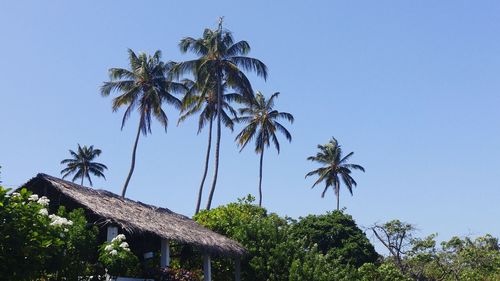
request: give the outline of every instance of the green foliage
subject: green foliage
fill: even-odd
[[[295,254],[297,255],[291,265],[289,277],[288,281],[300,281],[304,280],[313,281],[348,280],[356,280],[356,269],[352,266],[340,263],[340,262],[327,255],[322,254],[318,249],[316,245],[312,247]]]
[[[310,216],[298,222],[294,222],[288,219],[281,218],[275,214],[270,214],[264,209],[252,204],[254,198],[250,196],[236,203],[232,203],[209,211],[203,211],[194,217],[198,222],[215,231],[238,241],[249,251],[249,255],[242,261],[242,280],[250,281],[279,280],[352,280],[356,274],[357,266],[367,261],[374,261],[378,256],[364,234],[356,225],[351,217],[338,212],[330,213],[323,216]],[[233,264],[227,259],[214,259],[214,280],[233,280]]]
[[[426,278],[431,278],[443,280],[500,280],[500,253],[498,244],[498,240],[490,235],[486,235],[473,239],[466,237],[462,239],[455,237],[441,243],[441,249],[437,249],[433,247],[423,253],[420,251],[415,251],[407,257],[408,262],[413,270]],[[422,263],[421,256],[427,257]]]
[[[99,247],[99,262],[106,268],[108,273],[112,276],[135,277],[139,272],[139,259],[131,252],[128,243],[124,240],[126,240],[125,235],[120,234],[114,238],[113,238],[111,242],[106,242]]]
[[[359,229],[352,217],[339,211],[335,211],[322,215],[310,215],[293,224],[291,230],[292,236],[296,239],[302,239],[306,249],[311,249],[315,246],[321,254],[326,255],[342,264],[351,265],[358,267],[365,263],[374,262],[378,259],[378,255],[363,231]]]
[[[68,213],[63,207],[60,207],[58,213],[59,216],[68,218],[73,223],[66,233],[67,240],[66,241],[64,255],[60,262],[60,275],[65,276],[71,280],[76,280],[78,276],[83,276],[102,275],[103,271],[103,268],[97,265],[97,251],[98,247],[97,242],[97,236],[99,232],[97,226],[93,225],[89,227],[83,209],[76,209]]]
[[[482,236],[475,239],[454,237],[448,241],[441,242],[441,247],[437,247],[435,239],[437,235],[433,234],[423,238],[414,237],[415,228],[410,224],[401,222],[397,219],[381,225],[375,225],[372,229],[376,236],[389,251],[391,255],[385,259],[385,263],[375,270],[367,265],[364,269],[365,273],[380,274],[380,270],[387,270],[391,266],[398,269],[401,275],[405,275],[412,280],[442,280],[446,281],[463,280],[500,280],[500,251],[497,239],[489,235]],[[379,276],[386,276],[386,273]]]
[[[358,273],[361,281],[411,281],[412,279],[403,275],[397,267],[392,263],[384,263],[378,266],[372,263],[367,263],[358,268]]]
[[[8,190],[0,187],[0,227],[2,235],[0,235],[0,280],[34,280],[41,278],[48,280],[59,278],[73,279],[77,276],[88,275],[94,275],[95,271],[91,264],[91,259],[86,251],[92,251],[91,246],[95,241],[96,229],[86,229],[86,221],[81,210],[77,210],[67,214],[69,220],[61,215],[65,215],[65,211],[61,209],[57,215],[53,214],[49,215],[49,200],[23,189],[18,192],[7,194]]]
[[[265,209],[259,207],[251,204],[255,199],[249,195],[246,199],[241,200],[237,203],[233,203],[213,209],[209,211],[203,211],[195,216],[195,220],[205,226],[219,233],[227,236],[238,241],[248,249],[249,255],[242,262],[242,280],[286,280],[288,275],[288,264],[293,253],[293,247],[288,247],[287,234],[288,229],[286,220],[279,217],[275,214],[268,214]],[[234,277],[234,266],[231,261],[223,259],[214,259],[213,268],[214,280],[232,280]]]

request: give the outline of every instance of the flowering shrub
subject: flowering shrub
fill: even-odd
[[[154,278],[154,280],[163,281],[200,281],[201,279],[198,274],[184,269],[176,268],[158,268],[151,274]]]
[[[111,242],[107,242],[100,246],[99,251],[99,261],[107,270],[108,274],[115,277],[120,276],[128,277],[132,277],[136,276],[139,271],[139,260],[130,250],[128,243],[126,242],[126,238],[124,234],[120,234],[113,238]]]
[[[42,278],[48,281],[56,277],[74,280],[72,277],[87,275],[88,256],[80,254],[80,248],[72,247],[77,239],[81,240],[80,244],[84,244],[87,249],[95,237],[97,229],[87,229],[83,211],[75,211],[67,214],[71,219],[66,218],[63,208],[56,214],[49,214],[49,208],[50,200],[46,197],[33,194],[25,189],[9,194],[7,189],[0,187],[0,270],[1,274],[0,279],[5,280],[36,280]],[[72,268],[71,264],[76,264]]]

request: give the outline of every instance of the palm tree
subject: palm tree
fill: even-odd
[[[112,106],[114,113],[122,106],[127,106],[123,116],[121,128],[123,129],[125,122],[134,110],[137,109],[140,116],[139,122],[132,153],[131,167],[121,193],[124,198],[131,177],[134,171],[137,146],[141,132],[145,136],[151,132],[151,127],[152,117],[155,117],[163,126],[166,132],[168,123],[168,118],[162,107],[165,102],[179,108],[181,107],[181,101],[172,95],[176,93],[182,92],[185,88],[183,84],[172,81],[168,79],[168,74],[174,63],[163,63],[161,60],[161,51],[156,51],[152,57],[144,53],[137,55],[129,48],[129,69],[117,68],[113,68],[109,69],[110,81],[104,83],[101,89],[102,96],[109,96],[114,90],[120,94],[113,99]]]
[[[247,145],[249,141],[255,138],[255,152],[260,155],[259,184],[259,206],[262,206],[262,174],[264,151],[265,147],[269,147],[272,142],[279,154],[280,150],[280,145],[275,132],[281,132],[290,143],[292,138],[288,130],[280,123],[276,120],[284,119],[293,124],[294,118],[292,114],[285,112],[280,112],[274,109],[274,100],[279,96],[278,92],[274,93],[267,101],[261,92],[257,92],[255,99],[247,103],[246,107],[240,109],[241,116],[237,120],[247,124],[240,133],[236,136],[236,140],[241,147],[241,151]]]
[[[222,18],[220,18],[218,29],[214,30],[209,29],[205,29],[202,38],[196,39],[189,37],[182,39],[179,45],[181,52],[185,53],[191,51],[199,57],[193,60],[182,62],[175,67],[176,76],[186,73],[192,73],[196,80],[207,86],[203,81],[215,81],[214,85],[217,96],[217,108],[222,108],[224,89],[223,85],[234,89],[240,94],[250,98],[253,96],[253,91],[250,83],[243,71],[253,71],[259,76],[267,79],[267,68],[264,63],[257,59],[245,56],[250,52],[250,45],[245,41],[234,42],[231,32],[222,29]],[[221,134],[222,110],[217,110],[217,131],[215,153],[215,164],[213,180],[207,203],[206,210],[210,209],[217,181],[219,162]]]
[[[204,170],[198,193],[195,214],[199,213],[203,191],[204,183],[207,176],[211,150],[213,121],[217,114],[217,96],[213,84],[209,86],[190,81],[185,81],[189,89],[183,99],[183,103],[181,111],[181,115],[179,119],[178,124],[182,122],[189,117],[199,113],[198,122],[198,134],[200,133],[208,121],[209,126],[208,133],[208,142],[205,160]],[[233,121],[226,111],[228,111],[233,117],[237,117],[237,112],[231,107],[230,102],[236,99],[239,99],[239,95],[235,93],[223,94],[222,109],[221,114],[224,125],[233,131],[234,123]]]
[[[306,178],[313,175],[318,175],[318,178],[312,187],[313,187],[325,180],[325,187],[321,196],[323,198],[329,186],[333,186],[337,200],[337,210],[339,210],[340,177],[352,196],[352,187],[357,185],[356,181],[351,177],[352,170],[359,170],[365,173],[365,169],[361,166],[357,164],[352,164],[348,163],[349,158],[355,153],[351,152],[344,157],[342,155],[342,150],[336,139],[333,137],[326,145],[318,145],[319,152],[314,156],[308,157],[307,159],[321,164],[324,166],[306,174]]]
[[[99,149],[94,149],[93,145],[89,146],[90,147],[85,146],[81,147],[79,143],[77,153],[70,149],[69,151],[72,157],[72,158],[65,159],[60,162],[61,164],[65,164],[67,167],[60,171],[63,175],[63,179],[72,174],[74,174],[72,181],[74,182],[76,179],[81,178],[81,184],[83,187],[84,178],[87,178],[91,186],[93,185],[90,175],[91,174],[97,177],[101,177],[105,179],[104,170],[107,170],[107,168],[104,164],[92,161],[103,152]]]

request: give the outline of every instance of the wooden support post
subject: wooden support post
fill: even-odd
[[[118,235],[118,227],[112,225],[108,225],[107,230],[107,242],[112,242],[110,241]]]
[[[161,266],[162,268],[169,267],[170,263],[170,250],[169,241],[166,239],[162,239],[161,242],[161,253],[160,260]]]
[[[236,281],[240,281],[241,279],[241,266],[240,259],[241,258],[237,257],[235,259],[235,279]]]
[[[211,274],[211,264],[210,255],[208,254],[204,254],[203,259],[204,280],[205,281],[212,281]]]

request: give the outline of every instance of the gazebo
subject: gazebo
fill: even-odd
[[[62,205],[69,209],[82,208],[90,222],[99,226],[101,239],[109,241],[120,232],[124,232],[131,237],[130,244],[135,244],[136,248],[150,255],[153,250],[160,249],[160,267],[168,267],[170,263],[170,241],[190,245],[199,250],[203,256],[204,281],[211,281],[211,256],[217,255],[235,259],[235,280],[240,281],[240,258],[248,252],[237,242],[204,227],[187,217],[176,213],[168,209],[154,206],[125,198],[108,191],[89,188],[77,184],[44,174],[39,174],[27,182],[23,187],[37,194],[47,196],[55,208]]]

